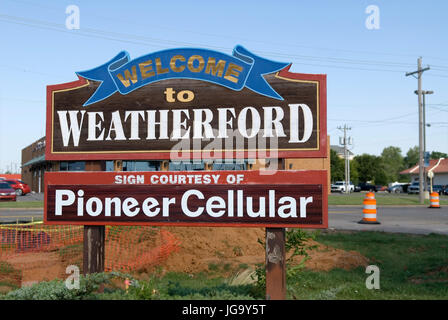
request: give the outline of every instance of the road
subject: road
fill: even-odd
[[[0,208],[0,223],[4,224],[5,223],[18,223],[16,222],[23,223],[30,222],[37,219],[42,220],[43,218],[43,209],[6,209]]]
[[[386,206],[377,208],[377,218],[380,223],[379,225],[367,225],[358,223],[362,218],[362,206],[329,206],[329,228],[339,230],[362,230],[392,232],[420,234],[427,234],[431,233],[448,234],[448,206],[444,206],[439,209],[430,209],[424,206],[405,206],[401,207],[395,206]],[[5,223],[28,222],[32,219],[43,219],[43,209],[0,209],[0,223]],[[36,196],[27,198],[23,197],[20,201],[33,200],[38,200],[42,196]]]
[[[43,209],[34,208],[26,209],[10,209],[0,208],[0,223],[15,223],[20,222],[18,223],[30,222],[33,220],[38,219],[43,220]],[[44,197],[43,193],[30,193],[22,196],[17,197],[17,202],[42,201]]]
[[[381,223],[378,225],[367,225],[358,223],[362,218],[362,206],[329,206],[329,227],[338,230],[365,230],[403,233],[422,234],[436,233],[443,234],[448,234],[448,205],[438,209],[430,209],[425,206],[408,206],[404,207],[392,206],[377,207],[377,220]]]

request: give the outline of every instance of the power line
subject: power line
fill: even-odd
[[[233,39],[237,39],[242,41],[279,46],[285,46],[285,43],[260,40],[252,38],[246,38],[220,34],[203,32],[204,31],[188,30],[184,29],[180,30],[176,28],[167,27],[159,24],[144,24],[138,23],[134,20],[126,20],[121,17],[115,17],[111,18],[106,16],[88,14],[88,16],[105,20],[113,21],[114,23],[121,22],[132,25],[162,29],[179,32],[189,33],[194,34],[218,38]],[[308,49],[324,51],[333,51],[350,53],[374,55],[376,56],[380,55],[402,57],[414,57],[416,54],[400,54],[396,53],[372,51],[354,50],[335,48],[309,46],[288,41],[287,46],[290,47],[298,47]],[[28,5],[32,5],[41,8],[45,8],[54,11],[60,11],[60,8],[45,6],[40,3],[38,4],[32,2],[20,0],[9,0],[12,2],[17,3],[22,3]],[[427,56],[427,58],[438,60],[448,61],[448,58],[443,58],[432,56]]]
[[[414,115],[418,112],[411,112],[413,113],[408,113],[403,115],[397,116],[396,116],[389,118],[377,120],[362,120],[356,119],[356,120],[338,119],[331,119],[329,118],[328,120],[336,121],[340,121],[357,122],[361,122],[374,123],[385,122],[393,120],[399,119],[413,115]]]
[[[172,45],[195,46],[207,47],[222,50],[227,50],[230,48],[181,41],[169,40],[123,33],[114,32],[91,28],[83,28],[75,31],[66,29],[65,26],[50,22],[20,17],[8,15],[0,15],[0,21],[22,25],[67,33],[74,35],[79,35],[129,43],[148,46],[165,47],[166,44]],[[353,65],[380,66],[384,66],[394,68],[408,67],[412,64],[386,61],[368,60],[360,60],[341,58],[327,57],[304,55],[295,55],[290,53],[286,53],[267,51],[256,51],[267,55],[292,59],[294,63],[313,66],[336,68],[340,68],[350,70],[377,71],[386,72],[403,72],[403,70],[385,69],[379,69],[365,68],[335,65],[326,65],[303,63],[303,60]]]

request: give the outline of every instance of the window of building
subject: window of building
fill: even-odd
[[[160,171],[161,161],[123,161],[123,171]],[[112,166],[113,168],[113,163]]]
[[[233,160],[233,159],[229,161],[227,160],[223,160],[225,161],[219,160],[215,161],[212,166],[212,170],[247,170],[247,160],[239,159]]]
[[[85,161],[61,161],[60,164],[60,171],[85,171]]]
[[[114,171],[114,161],[112,160],[110,161],[106,161],[106,171]]]
[[[195,162],[185,162],[179,161],[181,162],[170,162],[169,165],[169,170],[172,171],[196,171],[205,170],[205,165],[203,161]]]

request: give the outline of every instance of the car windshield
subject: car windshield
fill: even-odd
[[[0,189],[10,189],[11,188],[9,184],[7,183],[0,183]]]
[[[345,183],[341,182],[336,182],[335,185],[342,185]]]

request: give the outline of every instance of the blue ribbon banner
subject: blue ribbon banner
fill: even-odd
[[[150,83],[168,79],[192,79],[206,81],[220,85],[239,92],[245,87],[259,94],[279,100],[284,100],[264,79],[263,75],[279,71],[290,64],[277,62],[262,58],[250,52],[243,47],[238,45],[234,49],[232,55],[206,49],[184,48],[164,50],[142,56],[133,60],[125,50],[121,52],[108,62],[91,70],[77,72],[77,75],[90,80],[102,82],[94,93],[82,106],[87,106],[96,102],[106,99],[117,91],[124,95]]]

